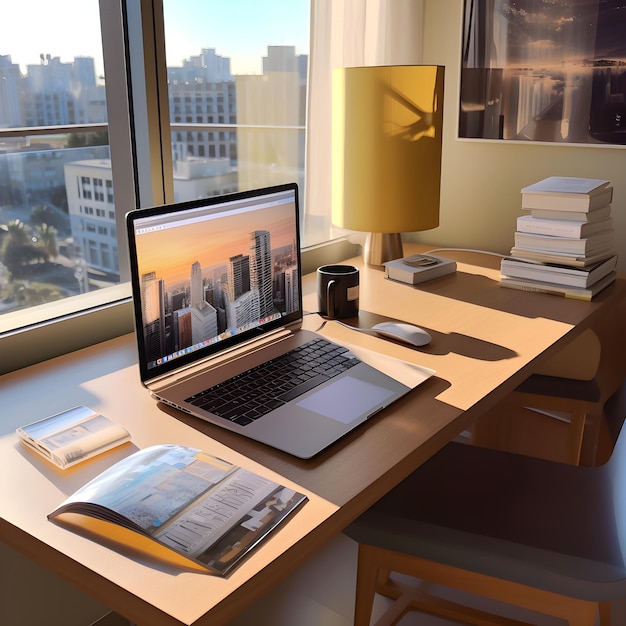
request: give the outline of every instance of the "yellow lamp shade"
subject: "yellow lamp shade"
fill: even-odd
[[[439,225],[443,111],[444,67],[439,66],[379,66],[335,69],[333,74],[332,159],[332,220],[337,226],[352,230],[380,233],[397,233],[431,229]]]

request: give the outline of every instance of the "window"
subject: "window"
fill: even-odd
[[[296,179],[304,185],[304,118],[294,116],[295,110],[305,111],[306,72],[284,65],[282,46],[272,50],[272,35],[262,24],[275,25],[282,33],[294,33],[290,59],[308,54],[309,0],[275,0],[265,3],[234,1],[179,2],[164,0],[165,43],[159,32],[159,3],[123,0],[121,10],[105,0],[60,0],[43,10],[36,0],[23,0],[0,31],[0,195],[0,318],[0,333],[62,317],[128,296],[123,246],[119,246],[115,235],[123,230],[123,215],[129,208],[185,198],[176,191],[177,181],[182,179],[197,197]],[[166,53],[175,74],[186,71],[188,76],[169,80],[171,119],[159,119],[154,112],[156,98],[148,92],[146,75],[160,75],[159,54],[164,60]],[[35,292],[39,282],[61,282],[61,273],[68,273],[60,302],[40,304]],[[281,106],[267,107],[273,92],[259,93],[262,74],[272,71],[274,84],[292,88]],[[37,249],[33,249],[32,260],[3,254],[21,236],[31,247],[50,245],[48,258],[36,259]],[[248,106],[245,114],[237,111],[237,79],[241,75],[246,102],[263,97],[263,107]],[[237,48],[249,44],[247,33],[266,31],[267,39],[243,54]],[[161,157],[154,158],[154,134],[174,138],[168,148],[159,147]],[[154,41],[142,42],[140,23],[156,23]],[[27,24],[34,37],[16,37],[15,23]],[[200,59],[216,63],[203,74],[192,67]],[[258,129],[240,136],[238,117]],[[198,176],[199,161],[210,159],[207,176]],[[128,23],[128,59],[124,54],[123,23]],[[238,152],[250,159],[242,177]],[[135,120],[130,120],[128,84],[132,92]],[[254,132],[257,147],[264,148],[260,157],[251,152]],[[226,70],[226,57],[244,68]],[[300,104],[289,111],[285,103],[295,96]],[[109,285],[114,292],[86,299]],[[261,108],[278,112],[271,118],[259,115]],[[132,124],[134,144],[132,151],[126,127]],[[110,215],[116,220],[113,229],[102,223]],[[179,32],[188,32],[187,42],[178,40]],[[240,65],[244,62],[256,65],[252,71]],[[214,121],[220,112],[219,135]],[[251,147],[242,153],[241,140]],[[45,236],[38,226],[50,226]],[[229,31],[242,37],[224,37]],[[5,371],[19,365],[4,364]],[[143,54],[145,66],[137,65]],[[106,83],[103,61],[107,59]],[[200,116],[205,110],[215,115]],[[175,122],[182,115],[186,122]]]
[[[105,198],[103,190],[103,180],[99,178],[95,178],[93,182],[94,182],[94,199],[97,201],[103,202]]]
[[[0,331],[12,329],[33,320],[42,321],[51,316],[44,305],[59,299],[67,300],[75,311],[86,306],[80,296],[95,288],[93,275],[83,234],[97,228],[94,224],[83,222],[85,216],[93,214],[93,207],[84,203],[94,200],[104,202],[103,180],[86,171],[86,163],[110,164],[103,58],[98,0],[67,1],[44,3],[25,0],[15,5],[9,19],[0,23]],[[106,276],[100,286],[115,285],[120,282],[119,269]],[[28,25],[29,37],[23,37],[24,25]]]
[[[0,21],[0,346],[3,372],[130,330],[130,324],[111,315],[126,308],[125,318],[130,319],[129,293],[118,254],[116,221],[124,219],[120,207],[136,207],[134,182],[124,173],[133,171],[128,135],[129,114],[116,115],[112,125],[107,123],[112,101],[127,102],[123,58],[114,68],[112,81],[104,80],[102,38],[114,54],[123,49],[122,15],[108,3],[101,22],[99,0],[60,0],[54,3],[26,0],[13,6],[10,20]],[[115,141],[118,147],[116,189],[119,206],[115,208],[110,147]],[[83,310],[95,315],[92,324],[79,333],[73,316]],[[95,215],[94,202],[102,203],[96,209],[113,215],[113,224]],[[109,306],[114,302],[125,303],[121,308]],[[25,28],[30,37],[22,37]]]
[[[174,193],[177,201],[293,181],[298,181],[302,198],[305,187],[304,153],[310,22],[310,0],[267,0],[260,2],[237,0],[164,0],[164,28],[172,138]],[[187,114],[185,124],[178,121],[178,110]],[[207,112],[204,117],[189,114]]]

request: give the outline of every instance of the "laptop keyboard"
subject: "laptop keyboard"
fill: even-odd
[[[278,357],[190,397],[186,401],[196,406],[240,425],[247,425],[262,416],[356,365],[361,361],[345,348],[321,338],[316,338]]]

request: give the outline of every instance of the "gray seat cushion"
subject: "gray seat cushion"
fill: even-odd
[[[626,463],[623,434],[609,462],[598,468],[577,467],[458,443],[449,444],[346,529],[346,534],[359,542],[413,555],[469,570],[588,600],[608,599],[626,595],[626,568],[621,541],[626,545]]]

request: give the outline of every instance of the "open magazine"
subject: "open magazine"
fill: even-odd
[[[89,520],[99,520],[150,538],[158,544],[218,575],[225,575],[301,504],[307,500],[306,496],[252,472],[192,448],[175,445],[158,445],[141,450],[114,465],[73,494],[47,517],[52,520],[80,531],[81,527],[91,532],[96,528]],[[103,525],[96,532],[103,533]]]

